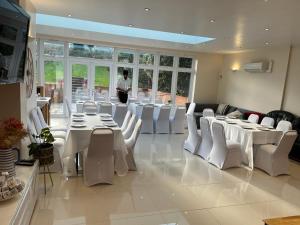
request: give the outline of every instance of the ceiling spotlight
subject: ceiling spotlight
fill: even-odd
[[[150,8],[144,8],[145,11],[148,12],[150,11]]]
[[[214,23],[215,21],[215,19],[210,19],[209,21],[210,23]]]
[[[128,24],[129,27],[133,27],[135,25],[131,24]]]
[[[69,14],[68,13],[68,17],[71,17],[73,15]]]
[[[265,45],[270,45],[270,42],[265,42]]]
[[[271,29],[267,27],[263,30],[268,31]]]
[[[179,33],[184,34],[184,32],[181,32]]]

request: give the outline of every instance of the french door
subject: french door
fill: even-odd
[[[70,61],[69,75],[71,87],[69,89],[69,93],[71,92],[70,99],[73,104],[80,100],[99,100],[103,97],[108,98],[109,96],[109,91],[111,87],[112,81],[112,66],[109,64],[93,62],[83,61],[77,60],[79,61],[74,61]]]

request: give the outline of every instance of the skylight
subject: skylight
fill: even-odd
[[[55,27],[66,28],[77,30],[82,30],[86,31],[103,33],[122,36],[140,38],[155,40],[173,42],[187,44],[198,44],[210,41],[216,39],[214,38],[206,37],[189,35],[183,34],[166,32],[153,30],[130,27],[124,26],[107,24],[85,20],[77,19],[66,17],[62,17],[50,15],[42,14],[37,14],[36,21],[37,19],[37,24]]]

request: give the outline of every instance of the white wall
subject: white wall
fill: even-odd
[[[230,104],[239,107],[266,113],[272,110],[281,108],[289,59],[290,47],[283,47],[279,48],[269,48],[234,54],[228,54],[224,56],[222,79],[219,81],[218,96],[218,101]],[[239,67],[246,63],[257,61],[258,60],[274,60],[273,69],[272,73],[249,73],[244,71],[240,68],[240,70],[236,72],[232,72],[232,67]]]

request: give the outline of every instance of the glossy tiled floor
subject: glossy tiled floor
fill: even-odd
[[[198,157],[190,154],[182,149],[182,144],[186,135],[141,135],[137,144],[135,157],[138,165],[138,172],[131,172],[125,177],[114,176],[114,185],[99,185],[92,187],[84,187],[81,176],[67,180],[58,174],[54,175],[55,187],[48,189],[48,194],[44,196],[42,190],[31,222],[32,225],[249,225],[262,225],[263,218],[287,216],[300,214],[300,165],[291,162],[291,176],[282,176],[273,178],[258,170],[250,172],[243,168],[237,168],[224,171],[219,170]]]

